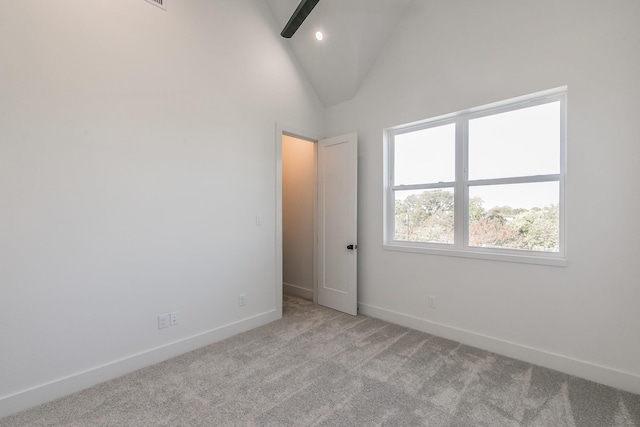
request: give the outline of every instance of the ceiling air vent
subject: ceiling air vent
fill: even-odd
[[[167,10],[167,8],[166,4],[167,0],[146,0],[146,1],[155,5],[165,10]]]

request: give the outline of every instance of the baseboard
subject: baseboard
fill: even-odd
[[[0,397],[0,418],[7,416],[95,385],[196,349],[277,320],[279,316],[276,310],[271,310],[266,312],[176,341],[132,355],[40,385],[9,395]]]
[[[313,301],[314,291],[297,285],[293,285],[288,283],[283,282],[283,293],[287,295],[297,296],[304,299]]]
[[[359,303],[360,313],[366,315],[421,331],[495,353],[562,372],[636,394],[640,394],[640,375],[623,371],[520,344],[481,334],[398,312],[367,304]]]

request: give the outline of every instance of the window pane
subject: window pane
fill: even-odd
[[[559,252],[559,182],[546,182],[542,183],[515,184],[488,186],[469,186],[469,245],[477,247],[508,248],[534,251]]]
[[[395,135],[394,140],[394,185],[406,185],[444,182],[451,182],[455,180],[455,124],[449,124],[403,134]]]
[[[560,101],[469,120],[469,180],[550,174],[557,174],[560,170]]]
[[[395,191],[395,240],[404,241],[443,243],[452,244],[454,240],[454,189],[438,189],[436,190],[402,191]]]

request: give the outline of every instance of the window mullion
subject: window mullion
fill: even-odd
[[[456,178],[455,193],[454,216],[454,245],[461,248],[467,246],[467,217],[468,191],[466,187],[466,182],[468,173],[467,169],[466,146],[467,120],[464,116],[460,116],[456,122]]]
[[[386,229],[388,234],[384,236],[385,241],[395,240],[395,192],[394,188],[395,178],[395,134],[391,132],[388,136],[386,156],[387,154],[388,174],[386,177],[387,192],[386,199],[387,212],[386,213]]]
[[[559,211],[560,218],[559,227],[559,253],[566,257],[566,224],[565,220],[566,216],[566,194],[565,181],[567,166],[566,152],[567,134],[567,117],[566,113],[567,95],[565,94],[559,97],[561,109],[560,116],[560,169],[559,192],[560,190]]]
[[[482,179],[477,180],[467,181],[467,186],[485,186],[494,185],[517,184],[532,183],[549,182],[560,181],[560,174],[549,174],[547,175],[542,175],[524,176],[500,178]]]
[[[455,188],[456,182],[439,182],[437,183],[421,184],[407,185],[393,186],[390,188],[394,191],[402,191],[419,190],[434,189],[451,188]]]

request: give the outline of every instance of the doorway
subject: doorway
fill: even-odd
[[[353,315],[357,314],[357,132],[321,140],[302,137],[303,133],[293,133],[276,124],[276,197],[275,288],[276,308],[281,315],[282,306],[281,302],[284,290],[311,299],[316,303]],[[308,287],[308,256],[299,270],[307,279],[301,283],[291,283],[294,279],[290,278],[284,282],[284,270],[290,268],[284,265],[283,252],[283,143],[285,136],[312,143],[314,150],[313,166],[306,169],[315,179],[315,185],[312,190],[307,189],[304,193],[313,195],[313,211],[306,219],[313,218],[313,227],[305,226],[312,231],[312,238],[306,233],[302,240],[307,252],[311,243],[312,286]]]
[[[282,134],[282,214],[283,294],[297,296],[308,300],[317,301],[315,294],[316,274],[316,246],[317,230],[316,226],[317,194],[317,156],[317,142],[290,135]]]

